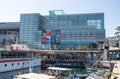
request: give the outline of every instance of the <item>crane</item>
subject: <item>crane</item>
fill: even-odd
[[[18,42],[18,32],[12,31],[13,32],[9,31],[8,30],[7,35],[8,39],[10,36],[10,38],[16,45]],[[15,40],[14,38],[13,38],[15,34],[17,35]]]
[[[104,47],[104,52],[102,56],[100,56],[102,57],[98,59],[91,67],[92,68],[99,62],[106,56],[107,56],[109,48],[109,44],[108,39],[106,39],[103,45]]]

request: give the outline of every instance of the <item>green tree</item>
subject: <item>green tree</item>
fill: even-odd
[[[119,26],[114,30],[116,30],[115,34],[116,36],[120,36],[120,26]]]

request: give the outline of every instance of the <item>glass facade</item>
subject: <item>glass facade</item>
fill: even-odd
[[[33,48],[39,48],[39,45],[41,45],[41,39],[40,41],[41,33],[39,30],[39,24],[40,14],[38,13],[33,14],[35,13],[31,14],[21,14],[20,19],[20,36],[19,34],[20,38],[19,36],[20,42],[28,44],[31,48],[35,47]]]
[[[20,40],[29,44],[37,46],[40,49],[76,49],[76,50],[79,49],[90,48],[88,47],[94,43],[99,42],[104,42],[105,38],[104,20],[104,13],[99,13],[81,14],[63,14],[65,13],[59,14],[61,13],[57,14],[56,15],[55,11],[50,11],[50,15],[45,16],[41,16],[41,15],[37,13],[33,14],[21,14],[20,25]],[[41,21],[41,17],[45,19],[43,19]]]

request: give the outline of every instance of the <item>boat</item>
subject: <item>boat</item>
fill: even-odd
[[[31,68],[31,69],[35,67],[38,67],[39,66],[40,68],[41,62],[40,54],[36,54],[36,51],[34,51],[30,49],[29,48],[27,45],[23,44],[12,44],[3,48],[0,48],[0,73],[6,72],[10,71],[23,69],[27,68]]]
[[[56,67],[48,67],[47,70],[47,74],[54,76],[61,74],[65,75],[64,76],[68,75],[71,70],[72,72],[72,69],[68,68]]]
[[[101,69],[103,70],[98,69],[97,71],[93,70],[91,72],[88,77],[84,78],[87,79],[108,79],[110,75],[110,71],[107,69]]]
[[[47,74],[51,76],[54,76],[59,79],[60,76],[62,78],[60,79],[65,79],[63,78],[68,79],[68,77],[70,73],[72,70],[73,69],[68,68],[56,67],[48,67],[46,71],[46,75]],[[72,77],[72,74],[71,75]]]
[[[80,74],[76,73],[76,70],[74,69],[69,68],[57,67],[48,67],[46,72],[48,75],[55,76],[59,79],[58,77],[61,77],[61,79],[63,78],[66,79],[78,79],[85,78],[89,75],[87,74]]]
[[[23,74],[14,76],[14,78],[12,79],[55,79],[55,77],[53,76],[49,76],[44,74],[34,73],[26,73],[28,74]]]

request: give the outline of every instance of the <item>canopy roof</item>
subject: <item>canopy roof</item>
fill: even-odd
[[[68,71],[73,70],[68,68],[54,67],[49,67],[46,69],[53,70],[59,70],[64,71]]]

